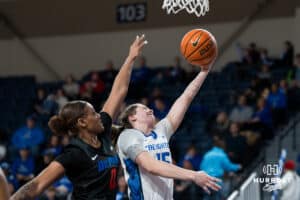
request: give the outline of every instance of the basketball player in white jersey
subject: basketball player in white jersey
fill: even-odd
[[[217,191],[221,188],[217,184],[220,180],[210,176],[203,172],[197,172],[184,169],[172,164],[172,160],[168,142],[172,135],[180,125],[188,108],[196,94],[197,94],[209,71],[202,70],[188,86],[183,93],[175,102],[168,113],[167,117],[155,124],[155,118],[151,109],[141,104],[133,104],[127,107],[120,117],[121,124],[124,128],[118,139],[117,143],[119,156],[124,170],[126,180],[128,184],[128,191],[130,199],[135,200],[169,200],[173,199],[173,179],[192,181],[203,188],[208,194],[210,189]]]

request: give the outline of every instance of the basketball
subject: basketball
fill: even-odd
[[[194,65],[199,66],[202,68],[206,68],[216,59],[217,53],[217,45],[216,41],[214,37],[209,31],[202,29],[195,29],[186,33],[183,37],[181,43],[181,47],[180,45],[181,52],[184,57],[190,64]]]

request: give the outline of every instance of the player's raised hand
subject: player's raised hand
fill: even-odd
[[[209,72],[213,66],[216,60],[216,58],[215,58],[211,61],[212,62],[206,65],[202,66],[201,67],[201,71]]]
[[[213,191],[218,191],[222,188],[217,184],[221,182],[221,180],[217,178],[210,176],[204,172],[202,171],[198,172],[196,172],[194,180],[195,184],[199,185],[201,187],[205,190],[206,193],[210,194],[210,189],[215,190]]]
[[[138,35],[137,34],[135,41],[131,44],[130,49],[129,56],[134,59],[136,59],[137,56],[139,56],[142,50],[142,48],[149,42],[145,39],[145,35],[144,34],[140,36]]]

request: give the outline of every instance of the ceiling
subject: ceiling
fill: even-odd
[[[11,26],[21,35],[25,37],[42,37],[60,35],[81,34],[108,31],[119,31],[137,28],[155,28],[171,26],[178,26],[196,24],[215,23],[219,23],[223,21],[229,21],[240,20],[252,12],[262,0],[253,0],[249,1],[243,0],[210,0],[210,11],[205,17],[197,18],[184,12],[180,13],[175,16],[166,14],[161,8],[162,1],[156,0],[90,0],[86,1],[80,0],[0,0],[0,11],[3,15],[3,17],[0,16],[0,38],[7,38],[13,36],[9,30],[4,26],[5,23]],[[146,22],[120,25],[116,21],[116,6],[120,4],[133,3],[136,2],[146,2],[148,6],[148,14]],[[273,17],[290,16],[294,15],[295,10],[296,0],[280,0],[274,0],[272,6],[265,11],[260,18],[269,17]]]

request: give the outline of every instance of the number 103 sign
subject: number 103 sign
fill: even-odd
[[[146,20],[147,12],[147,6],[146,2],[142,3],[138,3],[126,4],[118,5],[117,8],[117,22],[120,23],[124,23],[139,22],[144,21]]]

